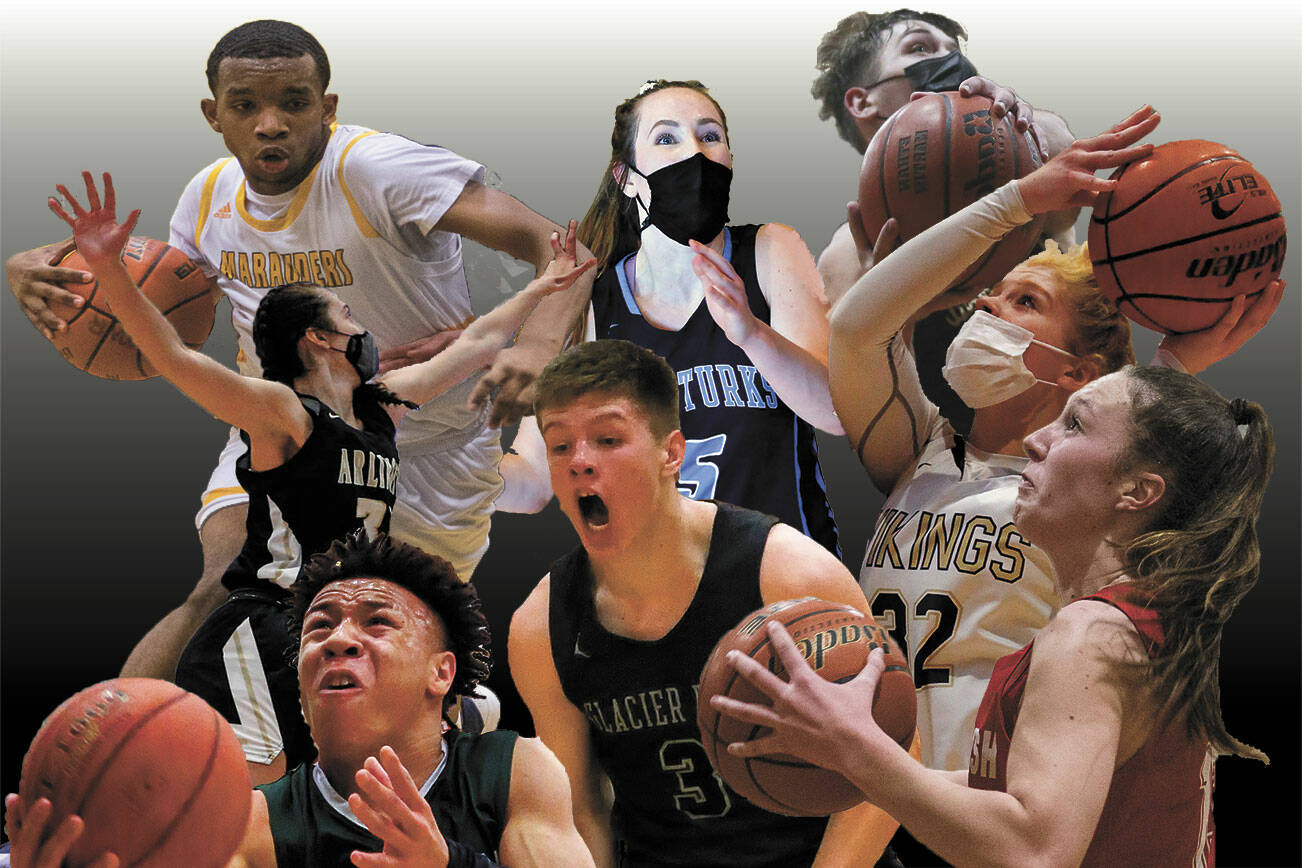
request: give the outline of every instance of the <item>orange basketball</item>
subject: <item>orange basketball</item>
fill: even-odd
[[[892,115],[875,134],[865,154],[861,170],[858,196],[863,224],[869,240],[874,242],[883,225],[893,216],[899,223],[902,243],[1011,180],[1025,176],[1042,164],[1029,133],[1018,133],[1009,114],[997,120],[990,115],[991,100],[979,96],[961,97],[956,91],[919,97]],[[1041,215],[1009,233],[952,283],[950,288],[985,288],[995,284],[1036,249],[1046,217]]]
[[[872,705],[872,717],[886,733],[907,748],[916,728],[916,695],[907,662],[890,636],[870,617],[847,605],[809,598],[779,602],[752,613],[718,642],[701,675],[698,703],[698,724],[706,751],[717,772],[732,789],[766,810],[793,816],[820,816],[848,809],[865,800],[861,791],[838,773],[815,766],[791,756],[777,754],[746,758],[731,756],[725,749],[730,742],[752,740],[770,731],[723,715],[709,705],[712,695],[725,695],[746,702],[768,704],[768,699],[725,662],[726,653],[735,649],[784,676],[780,662],[772,655],[765,624],[776,617],[791,634],[806,661],[828,681],[847,682],[863,669],[870,651],[881,646],[886,651],[886,665]]]
[[[85,830],[69,854],[67,865],[84,865],[105,850],[114,851],[124,868],[219,868],[226,865],[242,840],[250,812],[251,784],[241,747],[227,722],[201,699],[169,683],[153,679],[125,678],[102,682],[84,690],[64,702],[45,720],[23,760],[19,793],[25,812],[41,797],[50,798],[53,808],[47,829],[51,830],[71,812],[85,820]]]
[[[145,295],[170,321],[186,344],[194,349],[202,346],[214,324],[215,310],[210,298],[207,279],[195,264],[180,251],[163,242],[133,235],[126,244],[122,258],[130,273]],[[96,282],[86,284],[69,284],[63,287],[86,300],[81,308],[55,303],[51,305],[51,310],[69,325],[65,331],[56,333],[54,343],[64,357],[77,368],[106,379],[139,380],[156,375],[117,320]],[[90,271],[83,258],[74,250],[59,262],[59,266]]]
[[[1215,324],[1237,295],[1258,296],[1281,272],[1286,247],[1285,226],[1280,204],[1266,179],[1244,158],[1226,146],[1199,140],[1187,140],[1158,145],[1149,157],[1119,168],[1111,177],[1119,181],[1113,192],[1093,211],[1088,234],[1090,254],[1100,288],[1132,321],[1168,335],[1200,330]]]

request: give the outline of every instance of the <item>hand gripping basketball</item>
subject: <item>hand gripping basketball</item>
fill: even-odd
[[[718,694],[710,700],[715,710],[747,723],[769,728],[772,732],[750,741],[729,743],[727,751],[734,756],[751,757],[777,753],[793,755],[818,766],[846,774],[860,764],[865,741],[896,743],[876,724],[870,711],[886,662],[880,647],[870,652],[864,667],[852,680],[839,684],[826,680],[809,665],[782,624],[774,618],[766,626],[771,644],[791,680],[785,681],[754,660],[735,650],[726,658],[739,674],[771,700],[771,706],[743,702]]]
[[[1144,106],[1105,133],[1086,139],[1078,139],[1039,169],[1017,182],[1019,191],[1026,207],[1033,215],[1077,207],[1092,207],[1100,195],[1108,192],[1116,186],[1115,180],[1095,177],[1094,171],[1115,168],[1151,154],[1154,146],[1150,143],[1140,145],[1136,143],[1155,129],[1161,117],[1151,106]]]

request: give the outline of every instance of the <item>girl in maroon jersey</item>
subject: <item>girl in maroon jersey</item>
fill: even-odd
[[[746,657],[733,660],[737,670],[774,700],[772,709],[716,697],[714,707],[775,732],[729,750],[744,757],[786,751],[843,773],[934,851],[957,863],[980,861],[1062,864],[1213,865],[1211,798],[1213,762],[1219,753],[1266,759],[1227,733],[1220,710],[1219,661],[1223,625],[1258,576],[1259,554],[1255,524],[1273,460],[1273,434],[1259,405],[1227,399],[1189,375],[1163,368],[1132,367],[1104,377],[1075,392],[1058,419],[1025,439],[1030,462],[1022,476],[1015,514],[1020,530],[1051,557],[1063,607],[1032,644],[999,661],[978,715],[969,771],[945,773],[924,768],[858,711],[869,706],[884,664],[877,651],[857,679],[840,686],[815,676],[778,624],[769,632],[792,678],[788,685]]]

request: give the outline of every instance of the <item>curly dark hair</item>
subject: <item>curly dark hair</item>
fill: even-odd
[[[834,28],[823,36],[817,48],[816,63],[819,74],[811,87],[811,94],[820,102],[819,117],[824,120],[834,118],[840,136],[863,154],[868,145],[845,106],[844,97],[848,88],[865,85],[875,77],[874,68],[878,53],[894,25],[902,21],[921,21],[932,25],[957,41],[967,40],[967,33],[961,25],[944,15],[903,8],[884,13],[856,12],[841,19]]]
[[[264,59],[279,58],[296,58],[308,54],[313,60],[323,93],[328,86],[331,73],[326,51],[315,37],[298,25],[278,20],[264,19],[247,22],[231,30],[220,39],[210,54],[206,67],[206,76],[211,90],[216,96],[218,72],[221,61],[228,57]]]
[[[291,636],[301,635],[305,613],[316,595],[328,584],[358,577],[378,578],[403,587],[424,602],[441,621],[449,648],[456,658],[456,672],[451,691],[445,699],[445,708],[457,695],[474,696],[477,685],[488,678],[491,672],[490,631],[476,590],[472,583],[461,581],[452,565],[443,559],[381,533],[371,540],[362,529],[336,541],[324,552],[316,554],[300,570],[298,579],[293,586],[288,617]]]

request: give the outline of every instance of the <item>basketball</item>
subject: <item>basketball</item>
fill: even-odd
[[[203,700],[165,681],[124,677],[95,684],[65,701],[45,720],[23,760],[19,793],[25,812],[41,797],[49,798],[53,808],[46,830],[53,830],[67,814],[76,813],[85,821],[85,830],[69,854],[67,865],[82,866],[107,849],[117,854],[123,868],[218,868],[227,864],[243,838],[250,811],[251,783],[242,749],[228,723]]]
[[[722,694],[744,702],[768,704],[767,698],[734,670],[724,658],[734,648],[784,677],[780,662],[772,655],[765,624],[776,617],[791,634],[806,661],[828,681],[847,682],[863,669],[870,651],[881,646],[886,651],[886,666],[873,701],[872,717],[884,731],[903,746],[910,745],[916,726],[916,699],[912,677],[897,645],[875,621],[852,607],[815,598],[779,602],[752,613],[717,643],[701,675],[698,703],[698,724],[706,751],[716,771],[732,789],[760,807],[773,812],[797,816],[820,816],[848,809],[865,800],[860,790],[839,774],[782,754],[746,758],[731,756],[726,750],[728,743],[751,740],[766,734],[769,730],[722,715],[710,706],[710,697]]]
[[[1119,183],[1092,212],[1088,236],[1090,254],[1099,288],[1135,323],[1168,334],[1181,334],[1213,326],[1238,294],[1256,298],[1281,272],[1286,246],[1284,221],[1280,203],[1266,179],[1248,161],[1228,147],[1199,139],[1159,144],[1149,157],[1123,166],[1111,175]]]
[[[196,349],[203,345],[214,324],[215,309],[208,295],[208,280],[195,264],[180,251],[163,242],[133,235],[125,246],[122,258],[129,272],[146,297],[166,316],[188,346]],[[64,285],[65,289],[83,297],[84,303],[80,308],[52,302],[50,309],[67,323],[67,330],[56,332],[53,342],[63,356],[75,367],[102,378],[118,380],[140,380],[156,375],[117,320],[96,282]],[[74,249],[57,264],[64,267],[91,271],[83,259]]]
[[[1018,133],[1009,114],[997,120],[990,115],[992,100],[978,96],[964,97],[953,91],[918,97],[887,119],[869,144],[861,168],[858,197],[863,225],[870,243],[875,242],[882,227],[892,216],[899,222],[901,244],[1011,180],[1025,176],[1042,164],[1029,132]],[[1032,221],[1008,233],[948,287],[980,289],[994,285],[1036,249],[1046,217],[1038,214]]]

